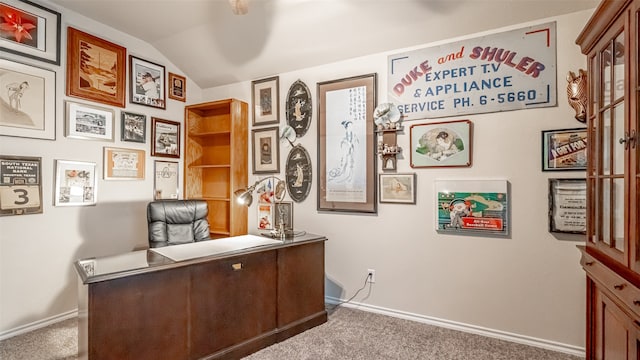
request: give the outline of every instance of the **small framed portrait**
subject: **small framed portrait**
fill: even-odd
[[[279,76],[252,81],[253,120],[252,125],[256,126],[260,125],[275,124],[279,122]]]
[[[412,125],[410,129],[410,165],[414,168],[445,167],[467,167],[471,166],[472,160],[472,123],[468,120],[459,120],[461,121],[442,122]]]
[[[252,130],[252,142],[253,164],[253,174],[279,173],[279,127],[270,127],[268,128]]]
[[[130,103],[164,109],[166,108],[165,91],[165,67],[161,65],[129,55],[130,73]]]
[[[97,183],[96,164],[91,162],[56,160],[55,197],[54,202],[54,206],[84,206],[95,205],[97,201]]]
[[[274,228],[277,229],[279,228],[280,224],[282,224],[284,230],[293,230],[293,202],[287,201],[275,203],[274,210]]]
[[[186,77],[169,72],[168,74],[169,84],[169,98],[172,99],[184,102],[186,101]]]
[[[154,156],[176,158],[180,158],[180,124],[181,123],[152,117],[152,134],[151,155]]]
[[[145,150],[108,147],[104,147],[104,165],[103,178],[106,180],[144,180],[145,176]]]
[[[114,141],[114,111],[109,108],[100,107],[92,105],[66,101],[65,104],[66,115],[65,130],[65,137],[92,140]]]
[[[582,171],[586,170],[587,164],[587,128],[575,128],[573,129],[567,129],[542,131],[542,171]]]
[[[398,173],[396,174],[379,174],[379,199],[380,203],[393,203],[416,204],[416,173]]]
[[[121,140],[131,142],[146,143],[146,115],[122,111],[121,114]]]

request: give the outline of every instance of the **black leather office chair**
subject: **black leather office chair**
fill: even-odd
[[[151,248],[206,240],[210,240],[209,225],[207,218],[208,212],[208,207],[206,202],[202,200],[159,200],[148,203],[147,210],[149,245]]]

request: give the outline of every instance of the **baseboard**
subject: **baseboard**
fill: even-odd
[[[577,356],[585,357],[585,349],[581,347],[528,336],[521,335],[488,328],[427,316],[402,311],[350,301],[352,302],[340,304],[342,306],[389,316],[418,322],[450,329],[503,340],[555,351]],[[333,297],[325,296],[326,303],[335,304],[341,303],[344,300]]]
[[[78,312],[76,308],[75,310],[70,311],[47,318],[12,329],[2,332],[0,332],[0,341],[19,335],[42,328],[58,322],[73,318],[78,316]]]

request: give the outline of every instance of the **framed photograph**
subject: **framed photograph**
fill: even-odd
[[[68,26],[67,35],[67,68],[66,95],[73,96],[118,107],[125,107],[126,77],[126,48]]]
[[[130,76],[130,88],[129,92],[130,96],[130,103],[165,109],[166,105],[165,90],[165,67],[161,65],[129,55],[130,68],[129,72]]]
[[[587,194],[586,179],[570,178],[565,179],[549,179],[549,231],[555,233],[563,233],[586,234],[587,204]]]
[[[436,231],[444,233],[448,232],[461,233],[480,233],[506,236],[509,232],[509,205],[508,184],[507,180],[436,180],[435,185],[436,197],[437,201],[436,208]]]
[[[318,108],[318,210],[373,213],[377,213],[377,185],[375,150],[375,135],[373,113],[376,106],[376,73],[317,83]]]
[[[104,165],[103,178],[106,180],[143,180],[145,177],[145,154],[144,150],[109,147],[104,147]]]
[[[114,111],[111,109],[87,104],[83,104],[69,101],[65,101],[65,115],[66,119],[65,126],[65,137],[91,140],[114,141]]]
[[[306,134],[310,126],[312,118],[312,101],[311,94],[306,84],[300,80],[296,80],[290,87],[286,97],[285,111],[287,124],[293,128],[298,138],[299,138]]]
[[[55,191],[54,206],[84,206],[95,205],[97,201],[97,181],[96,164],[91,162],[68,161],[64,160],[56,160]]]
[[[60,65],[60,45],[61,23],[61,14],[38,4],[25,0],[0,0],[0,30],[0,51],[11,53],[38,60],[53,64]]]
[[[169,72],[168,74],[169,84],[169,98],[172,99],[184,102],[186,101],[186,77]]]
[[[587,166],[587,128],[575,128],[573,129],[567,129],[542,131],[542,171],[585,171]]]
[[[416,204],[416,173],[398,173],[396,174],[379,174],[379,199],[380,203],[393,203]]]
[[[181,123],[152,117],[152,134],[151,155],[154,156],[176,158],[180,158],[180,124]]]
[[[275,203],[274,212],[274,228],[278,229],[280,224],[282,223],[284,227],[284,230],[293,230],[293,202],[288,202],[279,202]]]
[[[292,200],[299,203],[305,200],[310,193],[312,182],[312,168],[310,155],[302,145],[296,144],[290,151],[287,158],[285,171],[287,190]]]
[[[461,121],[441,122],[411,125],[410,130],[410,164],[412,168],[447,167],[467,167],[471,166],[472,160],[472,123],[468,120],[459,120]]]
[[[0,154],[0,216],[35,214],[43,213],[42,200],[42,181],[41,177],[42,167],[42,162],[40,157],[5,156]]]
[[[156,160],[154,163],[154,172],[155,176],[154,189],[154,200],[169,199],[178,199],[178,195],[179,163],[177,162]]]
[[[271,124],[275,124],[279,122],[279,76],[252,81],[253,118],[252,125],[254,126]]]
[[[129,112],[121,111],[121,140],[131,142],[146,143],[146,115],[133,113]]]
[[[257,205],[258,227],[259,230],[273,230],[273,204],[269,203],[265,203],[259,202]]]
[[[256,129],[252,130],[252,143],[253,165],[253,174],[258,174],[277,173],[280,171],[279,162],[279,127],[268,127],[270,128]]]
[[[0,135],[51,140],[55,140],[56,136],[56,72],[0,58],[0,99],[2,103],[0,107]]]

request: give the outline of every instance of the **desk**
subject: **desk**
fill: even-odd
[[[143,250],[117,256],[77,260],[75,264],[79,277],[79,357],[93,359],[237,359],[328,321],[324,303],[324,236],[308,234],[289,240],[176,262],[151,250]]]

